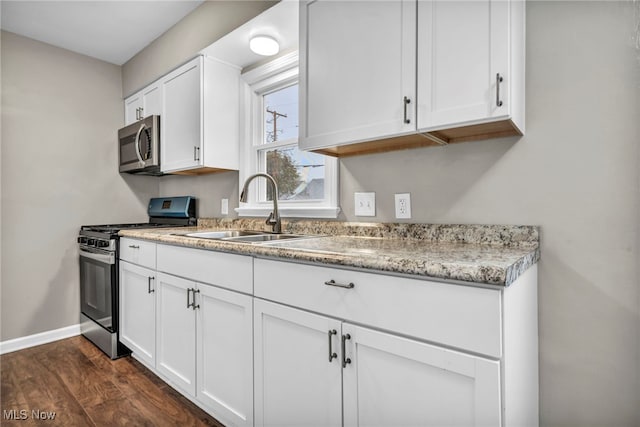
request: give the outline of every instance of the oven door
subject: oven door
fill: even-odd
[[[117,319],[116,315],[117,275],[115,253],[87,247],[80,247],[80,280],[81,312],[112,333],[117,331]]]

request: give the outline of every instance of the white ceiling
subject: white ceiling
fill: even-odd
[[[123,64],[201,4],[203,0],[122,1],[118,0],[102,1],[59,1],[55,0],[43,1],[12,1],[2,0],[0,4],[1,10],[1,29],[118,65]]]

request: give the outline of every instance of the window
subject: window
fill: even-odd
[[[297,51],[243,74],[245,84],[243,134],[241,154],[240,189],[247,177],[255,173],[262,172],[272,175],[278,184],[280,214],[287,217],[336,218],[339,212],[337,205],[337,159],[315,153],[298,150],[298,72]],[[265,180],[258,178],[252,182],[247,203],[236,209],[240,216],[267,216],[272,208],[273,195]]]

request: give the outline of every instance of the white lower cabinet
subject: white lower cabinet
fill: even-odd
[[[196,300],[197,306],[197,341],[196,399],[210,409],[212,414],[227,426],[253,426],[253,361],[252,316],[253,297],[210,286],[198,284]]]
[[[308,425],[313,426],[497,426],[501,425],[500,380],[499,362],[454,351],[366,328],[271,302],[255,300],[255,392],[256,426]]]
[[[158,273],[157,298],[157,371],[187,395],[193,398],[217,419],[227,426],[253,426],[253,380],[252,317],[253,297],[163,273]]]
[[[191,395],[195,397],[196,385],[196,320],[195,309],[191,306],[192,296],[192,291],[195,287],[195,283],[190,281],[166,274],[158,273],[157,288],[157,307],[156,316],[157,338],[157,360],[156,367],[159,372],[169,379],[177,386]]]
[[[120,261],[120,288],[119,297],[120,341],[132,350],[134,354],[151,368],[155,367],[156,353],[155,325],[156,319],[155,291],[156,271],[135,265],[125,261]]]
[[[342,406],[341,371],[339,346],[341,333],[339,321],[280,305],[256,299],[254,303],[255,369],[255,426],[341,426]]]
[[[500,375],[499,362],[450,350],[389,334],[345,323],[342,328],[346,343],[345,348],[347,362],[343,371],[344,403],[344,426],[501,426]]]
[[[487,288],[463,286],[349,270],[261,259],[254,260],[254,349],[256,426],[302,425],[307,426],[490,426],[517,427],[538,425],[537,277],[537,268],[532,267],[507,288]]]

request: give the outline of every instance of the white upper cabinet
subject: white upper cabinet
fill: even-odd
[[[459,132],[446,132],[446,128],[452,128],[476,125],[475,129],[467,129],[467,136],[473,136],[474,132],[487,133],[510,131],[515,134],[522,134],[524,130],[523,104],[524,78],[523,72],[524,60],[524,2],[519,0],[429,1],[418,0],[418,131],[427,131],[445,129],[442,133],[435,133],[447,142],[463,134]],[[482,123],[495,123],[489,127],[481,127]]]
[[[165,76],[162,80],[162,88],[163,96],[161,120],[161,170],[166,173],[181,173],[190,174],[207,173],[223,170],[237,170],[239,162],[239,78],[240,70],[236,67],[207,57],[199,56]]]
[[[300,146],[305,149],[316,149],[415,132],[416,20],[415,0],[363,2],[318,0],[300,4],[300,103],[301,107],[300,124]]]
[[[203,111],[203,70],[201,60],[192,61],[169,74],[163,81],[163,113],[161,117],[161,167],[163,172],[188,169],[202,165],[202,159],[203,131],[202,127]]]
[[[128,125],[151,115],[157,115],[161,114],[162,106],[162,96],[160,82],[157,81],[135,94],[125,99],[125,125]]]
[[[524,0],[437,1],[417,0],[362,2],[315,0],[300,5],[300,146],[305,149],[337,156],[343,156],[513,135],[523,135],[524,128]]]

